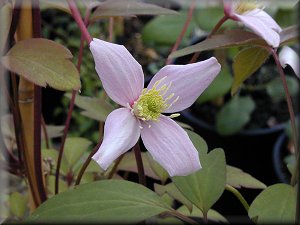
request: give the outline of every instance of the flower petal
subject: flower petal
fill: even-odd
[[[124,46],[111,43],[107,42],[94,38],[90,45],[90,49],[94,58],[95,62],[95,67],[98,74],[102,82],[103,87],[110,98],[120,105],[125,106],[128,104],[126,103],[132,104],[139,96],[144,86],[144,77],[143,72],[141,66],[132,56]]]
[[[297,77],[300,78],[299,71],[300,70],[299,65],[299,57],[295,51],[291,48],[287,46],[284,46],[281,50],[279,54],[279,58],[281,66],[284,68],[288,65],[292,66],[291,67],[294,71]]]
[[[150,127],[145,123],[141,132],[141,136],[144,144],[146,148],[151,154],[155,160],[163,166],[168,172],[172,176],[184,176],[192,173],[200,169],[201,169],[198,153],[187,134],[176,122],[171,119],[167,117],[162,115],[159,119],[159,121],[148,121]]]
[[[269,45],[276,48],[279,46],[280,42],[280,38],[279,33],[281,29],[277,23],[276,23],[272,17],[262,10],[260,9],[256,9],[247,12],[241,15],[237,14],[233,15],[247,27],[251,29],[257,34],[263,38]]]
[[[211,58],[201,62],[191,64],[183,65],[168,65],[162,68],[153,78],[147,87],[148,89],[152,88],[155,82],[163,78],[165,79],[156,87],[158,88],[165,84],[168,85],[172,82],[171,86],[165,95],[166,97],[173,93],[174,93],[174,97],[169,101],[171,103],[179,95],[179,99],[171,107],[164,111],[165,113],[169,113],[181,111],[192,105],[202,92],[207,88],[217,75],[220,71],[221,67],[216,58],[212,57]]]
[[[225,15],[229,17],[231,17],[234,12],[233,7],[233,1],[231,0],[223,0],[224,12]]]
[[[129,109],[125,108],[121,108],[115,110],[109,114],[106,120],[104,130],[104,136],[103,141],[100,147],[96,153],[92,158],[94,160],[99,164],[102,169],[106,170],[112,162],[122,154],[127,151],[136,144],[140,135],[140,127],[139,129],[140,124],[136,117],[132,115]]]

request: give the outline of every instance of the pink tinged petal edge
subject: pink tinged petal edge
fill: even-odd
[[[229,17],[231,17],[233,14],[233,1],[231,0],[223,0],[224,12],[225,15]]]
[[[280,42],[280,38],[279,33],[281,29],[277,23],[276,23],[272,17],[262,10],[260,9],[256,9],[245,13],[241,15],[235,13],[234,16],[247,27],[254,31],[254,32],[260,36],[271,46],[275,48],[279,46]]]
[[[287,46],[284,46],[281,50],[279,54],[279,60],[282,67],[284,68],[288,65],[290,65],[293,70],[298,78],[300,78],[299,71],[300,73],[299,61],[300,61],[299,57],[295,51],[291,48]]]
[[[140,135],[140,124],[136,117],[132,115],[129,109],[125,108],[119,108],[110,113],[107,118],[105,123],[104,132],[104,136],[103,141],[100,147],[91,159],[95,160],[99,164],[102,169],[106,170],[109,166],[114,160],[134,146],[137,142]]]
[[[144,86],[144,77],[141,65],[136,61],[124,46],[111,43],[94,38],[90,45],[90,49],[94,58],[95,62],[95,67],[98,74],[102,82],[102,84],[106,92],[112,100],[121,105],[126,107],[126,103],[132,104],[139,96]]]
[[[166,169],[170,176],[184,176],[195,172],[201,168],[198,153],[188,136],[186,132],[174,121],[163,115],[159,118],[159,122],[151,121],[147,122],[151,125],[150,129],[147,124],[143,124],[143,129],[141,129],[141,136],[144,144],[146,148],[157,162]]]
[[[211,58],[201,62],[191,64],[183,65],[168,65],[162,68],[153,78],[149,84],[147,88],[149,89],[153,87],[154,83],[159,80],[166,76],[162,83],[161,83],[156,87],[159,88],[164,84],[168,85],[172,81],[172,85],[165,95],[166,97],[173,93],[175,94],[173,98],[169,101],[171,103],[178,95],[179,97],[178,101],[173,104],[170,108],[163,112],[168,113],[178,112],[183,110],[192,105],[203,91],[208,87],[218,74],[221,70],[221,66],[218,62],[216,58],[212,57]]]

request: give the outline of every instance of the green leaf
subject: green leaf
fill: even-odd
[[[249,209],[248,214],[250,218],[255,219],[258,224],[267,224],[265,223],[272,224],[295,224],[296,208],[296,201],[297,197],[296,188],[286,184],[277,184],[270,186],[258,195],[252,203]]]
[[[267,186],[260,181],[250,175],[251,174],[246,173],[240,169],[232,166],[227,165],[226,168],[227,181],[226,182],[227,184],[236,188],[240,188],[242,187],[260,189],[265,189]]]
[[[48,125],[46,127],[48,138],[52,138],[61,137],[63,134],[64,126]],[[44,137],[43,130],[42,132],[42,137]]]
[[[172,15],[177,14],[177,12],[172,10],[160,7],[156,5],[152,4],[145,3],[132,0],[123,0],[121,1],[109,0],[99,4],[99,5],[94,12],[91,17],[91,21],[94,21],[98,19],[103,19],[103,17],[120,16],[124,16],[145,15]]]
[[[146,152],[146,159],[147,159],[149,164],[151,168],[154,172],[160,179],[163,182],[161,183],[165,183],[168,178],[169,178],[169,174],[168,173],[160,164],[155,161],[149,152]]]
[[[79,137],[70,137],[66,139],[66,140],[64,148],[64,156],[65,158],[68,163],[69,168],[73,167],[79,160],[88,149],[89,145],[90,147],[91,143],[92,142],[87,139]]]
[[[233,66],[234,75],[234,79],[231,92],[232,95],[236,93],[242,83],[256,71],[259,69],[269,56],[271,54],[266,49],[259,47],[250,47],[245,49],[244,49],[238,53],[234,59]]]
[[[114,110],[114,107],[108,102],[103,99],[99,98],[91,97],[86,96],[76,95],[75,100],[75,105],[84,110],[81,114],[90,118],[100,121],[105,121],[108,114]],[[70,99],[71,99],[71,94],[66,92],[65,96]]]
[[[216,128],[218,133],[222,135],[231,135],[236,133],[240,131],[250,120],[251,113],[252,113],[255,108],[255,102],[250,98],[252,97],[244,97],[234,96],[230,101],[225,104],[224,105],[222,109],[217,113],[216,118]]]
[[[229,68],[223,68],[220,73],[207,89],[201,94],[197,100],[197,104],[198,102],[200,104],[212,100],[225,95],[230,89],[232,84],[232,80],[233,80],[232,76],[228,69]]]
[[[255,34],[254,33],[243,30],[229,30],[224,32],[224,34],[217,34],[197,44],[176,51],[169,55],[169,58],[174,58],[184,56],[192,53],[204,51],[209,50],[225,48],[236,46],[253,45],[260,45],[265,46],[267,45],[265,41]]]
[[[155,183],[154,186],[155,192],[159,194],[161,196],[166,193],[174,199],[180,202],[186,206],[189,210],[191,213],[192,209],[192,204],[178,189],[174,184],[175,183],[170,183],[166,185],[165,186],[161,185]]]
[[[50,8],[52,8],[60,10],[69,14],[72,15],[68,5],[68,2],[67,1],[55,0],[44,0],[42,1],[41,2],[41,10],[46,10]]]
[[[192,131],[188,130],[185,130],[187,133],[192,142],[198,151],[199,151],[203,154],[207,153],[208,149],[208,148],[207,144],[203,138],[196,133]]]
[[[295,24],[298,18],[298,16],[299,2],[298,5],[293,7],[294,8],[279,8],[275,15],[274,20],[278,23],[280,27],[287,27]]]
[[[126,153],[118,166],[118,170],[122,170],[132,172],[137,173],[137,166],[135,157],[133,151]],[[141,152],[143,163],[145,175],[147,176],[155,179],[160,180],[160,177],[153,171],[147,158],[146,152]]]
[[[42,149],[42,158],[45,163],[45,165],[49,168],[49,172],[52,174],[55,174],[57,164],[58,156],[58,151],[54,149]],[[67,174],[69,169],[68,168],[68,164],[65,158],[63,156],[62,158],[60,170],[60,172],[62,175],[66,175]]]
[[[50,175],[46,177],[47,190],[49,194],[54,195],[55,193],[55,177],[54,175]],[[59,179],[59,193],[61,193],[67,190],[68,190],[68,186],[65,180],[61,179]]]
[[[199,8],[195,11],[194,15],[195,21],[200,28],[206,31],[211,31],[219,21],[224,15],[224,10],[222,7],[216,6],[212,6],[208,7]],[[235,23],[230,21],[224,23],[222,27],[233,27],[231,26]]]
[[[25,196],[21,194],[18,192],[13,192],[9,197],[9,201],[10,209],[11,213],[19,218],[23,218],[24,215],[27,208],[28,200],[28,196]]]
[[[186,11],[182,11],[181,10],[180,15],[164,16],[160,16],[156,17],[149,22],[145,25],[142,31],[142,38],[144,42],[149,44],[153,43],[160,44],[171,45],[175,43],[183,27],[187,17],[187,13]],[[185,33],[184,38],[189,37],[195,25],[193,21],[191,21],[187,30]]]
[[[177,211],[184,215],[189,216],[198,217],[203,218],[203,213],[198,208],[193,205],[193,208],[191,213],[186,206],[182,206],[177,209]],[[227,219],[219,213],[216,211],[212,209],[210,209],[207,216],[209,220],[212,220],[217,222],[228,223]]]
[[[298,41],[299,37],[299,25],[293,25],[295,26],[291,26],[284,29],[280,32],[280,46],[286,45],[287,43],[294,42]]]
[[[64,192],[49,199],[32,213],[33,214],[24,222],[33,223],[39,223],[45,221],[48,223],[54,223],[59,221],[61,223],[71,223],[75,221],[78,223],[121,223],[136,223],[158,214],[172,210],[171,208],[164,203],[158,195],[145,187],[141,185],[127,181],[121,180],[104,180],[81,185],[75,189]]]
[[[284,100],[286,95],[285,96],[285,91],[283,87],[282,81],[281,81],[280,77],[277,77],[271,81],[268,84],[267,82],[266,88],[267,92],[273,100],[277,102],[281,100]],[[289,94],[292,96],[297,96],[298,92],[299,94],[299,89],[298,80],[294,77],[289,76],[285,76],[286,81],[288,86]]]
[[[225,155],[223,149],[215,149],[208,153],[208,154],[197,148],[194,142],[194,144],[199,152],[202,169],[190,175],[186,176],[176,176],[172,178],[172,180],[176,186],[186,198],[192,202],[195,205],[205,214],[219,198],[222,194],[224,190],[226,182],[226,168]]]
[[[50,40],[39,38],[32,39],[29,39],[18,42],[12,47],[6,55],[2,57],[2,64],[8,69],[22,76],[32,82],[40,86],[46,87],[47,84],[53,88],[64,91],[67,90],[79,90],[81,86],[79,74],[74,64],[69,60],[73,57],[70,51],[61,45]]]

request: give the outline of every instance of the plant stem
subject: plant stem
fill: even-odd
[[[193,224],[194,225],[198,224],[196,221],[178,212],[174,210],[168,212],[166,213],[176,217],[185,222],[189,224]]]
[[[47,197],[46,192],[44,186],[44,181],[42,165],[41,144],[41,127],[42,107],[41,103],[42,99],[42,94],[41,87],[37,85],[34,85],[34,165],[36,173],[37,185],[39,192],[40,197],[42,202],[46,201]],[[32,11],[33,33],[33,37],[36,38],[40,38],[41,36],[41,21],[40,14],[39,1],[37,0],[32,0],[33,7]]]
[[[195,0],[193,0],[189,8],[189,10],[187,18],[183,27],[173,47],[170,53],[170,54],[177,50],[184,36],[192,18],[193,14],[196,4],[195,5]],[[166,65],[170,64],[172,61],[172,59],[168,58],[167,57]]]
[[[145,186],[146,186],[146,180],[144,170],[143,164],[139,142],[137,142],[137,143],[133,148],[134,153],[135,155],[137,166],[138,171],[139,183]]]
[[[64,134],[62,138],[62,141],[59,152],[55,177],[55,193],[56,195],[59,191],[59,172],[61,164],[64,147],[64,146],[68,131],[73,109],[75,104],[75,99],[77,92],[78,91],[74,90],[72,92],[72,97],[71,97],[69,109],[67,118],[64,131]],[[78,72],[80,73],[81,64],[82,64],[83,49],[84,45],[83,40],[83,35],[82,33],[81,38],[79,52],[78,56],[77,67]],[[88,24],[88,20],[90,15],[90,11],[89,7],[86,11],[85,18],[85,24]]]
[[[123,158],[125,154],[121,154],[123,155],[119,156],[114,165],[111,171],[108,176],[108,179],[111,179],[117,170],[118,165],[119,165]]]
[[[225,188],[228,192],[229,191],[235,195],[242,204],[247,212],[248,212],[250,206],[249,205],[247,202],[238,190],[231,186],[227,184],[226,184]]]
[[[222,25],[225,22],[230,18],[226,15],[224,15],[215,26],[211,32],[210,32],[206,38],[207,39],[211,37],[211,36],[215,34]],[[201,52],[196,52],[191,59],[189,63],[195,63],[197,60]]]
[[[108,34],[109,32],[109,37],[108,38],[109,42],[113,42],[114,36],[113,29],[114,31],[114,19],[115,18],[111,17],[109,19],[109,30]]]
[[[284,72],[282,67],[281,66],[278,55],[277,56],[276,50],[272,49],[268,50],[271,52],[274,59],[276,63],[282,82],[285,92],[288,109],[290,116],[292,130],[293,140],[294,145],[295,149],[296,164],[295,169],[293,174],[292,172],[291,183],[292,186],[297,185],[297,196],[296,211],[296,215],[295,219],[296,223],[300,224],[300,187],[299,183],[300,179],[300,156],[298,146],[298,137],[296,125],[295,116],[293,108],[291,96],[290,96]],[[298,186],[297,184],[298,181]]]
[[[22,134],[22,141],[24,146],[24,150],[22,153],[24,157],[24,166],[26,170],[26,175],[27,175],[30,193],[30,210],[33,211],[36,207],[40,205],[42,201],[41,191],[38,183],[39,181],[38,174],[35,167],[35,161],[36,161],[34,149],[34,107],[34,84],[22,77],[20,77],[18,85],[18,99],[20,118],[19,122],[21,122],[20,128],[22,128],[22,131],[18,131],[21,136]],[[21,7],[19,22],[17,28],[15,37],[16,41],[20,41],[32,38],[33,36],[32,3],[30,0],[25,0],[17,2],[18,7]]]
[[[74,1],[75,0],[68,0],[68,4],[71,11],[72,15],[80,29],[84,37],[89,45],[92,40],[92,39],[82,19],[79,11]]]
[[[295,114],[293,108],[291,96],[290,96],[286,80],[284,72],[282,67],[281,66],[278,55],[277,56],[276,50],[272,49],[269,49],[274,59],[278,69],[285,93],[286,97],[287,104],[291,122],[292,131],[294,147],[295,147],[295,155],[297,160],[299,154],[298,143],[298,136],[296,127]],[[299,165],[296,161],[296,164],[295,171],[292,176],[291,181],[291,185],[294,186],[297,182],[298,171]]]
[[[67,117],[65,126],[63,135],[61,141],[57,163],[56,171],[55,176],[55,194],[58,194],[59,190],[59,181],[60,169],[63,153],[65,143],[67,135],[69,128],[70,123],[72,115],[73,107],[74,107],[75,99],[77,91],[73,89],[72,94]]]
[[[82,177],[86,169],[91,161],[92,156],[96,153],[100,146],[102,142],[102,140],[100,140],[100,141],[94,148],[90,153],[85,162],[81,168],[78,175],[76,180],[75,185],[79,185]]]
[[[49,138],[46,125],[44,118],[42,116],[42,122],[41,120],[42,124],[42,128],[44,136],[45,141],[45,145],[48,150],[50,147]]]

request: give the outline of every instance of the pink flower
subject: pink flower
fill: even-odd
[[[226,16],[233,20],[238,21],[242,23],[247,27],[254,31],[258,35],[262,37],[269,45],[275,48],[279,46],[280,42],[280,38],[279,33],[281,30],[280,26],[275,22],[271,16],[257,6],[254,2],[248,1],[244,1],[242,0],[233,2],[233,0],[223,0],[224,4],[224,12]]]
[[[123,107],[115,110],[109,114],[106,120],[104,130],[104,139],[99,149],[93,158],[105,171],[115,159],[133,147],[141,136],[145,146],[155,160],[163,166],[171,176],[186,175],[201,169],[198,153],[185,131],[174,121],[170,119],[179,115],[174,113],[170,116],[163,115],[160,113],[171,113],[183,110],[190,106],[215,78],[220,71],[220,65],[214,57],[204,61],[192,64],[184,65],[168,65],[161,69],[152,79],[147,88],[143,89],[144,83],[144,76],[141,66],[132,56],[124,46],[110,43],[94,38],[90,45],[90,49],[94,57],[96,70],[102,82],[103,87],[110,98]]]
[[[299,71],[300,67],[299,66],[299,57],[295,51],[291,48],[287,46],[284,46],[281,50],[279,54],[279,60],[282,67],[284,68],[288,65],[292,68],[298,78],[300,78]]]

